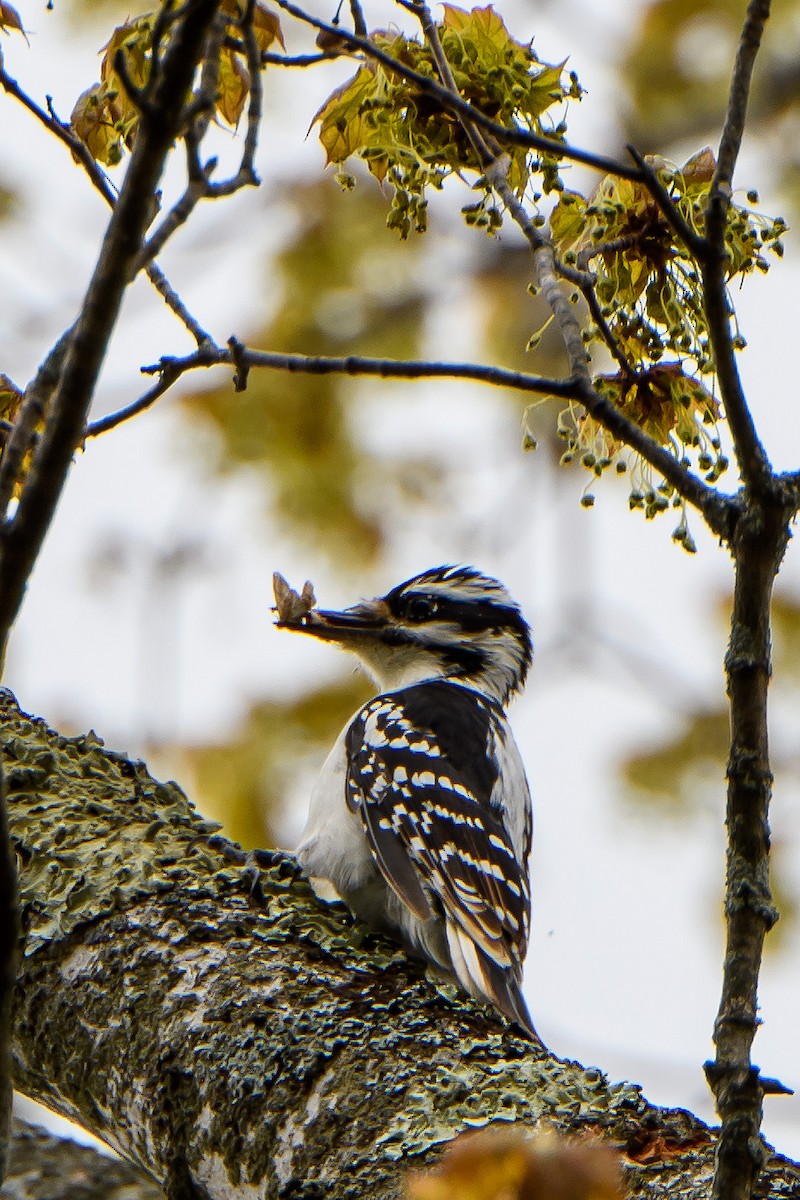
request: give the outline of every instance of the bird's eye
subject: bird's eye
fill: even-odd
[[[422,621],[428,619],[434,615],[437,607],[436,602],[428,597],[422,596],[410,597],[406,605],[406,614],[409,619],[416,621]]]

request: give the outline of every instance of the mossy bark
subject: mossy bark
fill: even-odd
[[[9,693],[0,698],[11,830],[19,856],[23,936],[13,1052],[17,1088],[76,1120],[151,1173],[171,1196],[393,1198],[401,1191],[403,1169],[429,1161],[458,1132],[494,1121],[548,1122],[565,1131],[596,1130],[621,1147],[631,1196],[705,1197],[713,1171],[714,1133],[688,1113],[655,1108],[630,1084],[610,1084],[598,1070],[560,1060],[525,1040],[492,1015],[432,980],[391,943],[363,932],[344,912],[322,907],[286,862],[264,870],[254,895],[252,877],[215,849],[213,831],[174,784],[157,784],[142,765],[105,750],[96,737],[65,738],[21,713]],[[762,1178],[765,1195],[800,1195],[800,1168],[773,1157]]]

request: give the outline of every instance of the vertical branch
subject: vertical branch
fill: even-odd
[[[770,608],[773,583],[788,540],[788,512],[780,502],[751,505],[740,518],[733,539],[735,586],[730,642],[725,662],[731,719],[731,745],[728,766],[727,826],[728,834],[725,913],[727,934],[721,1000],[714,1030],[716,1058],[705,1067],[721,1121],[713,1194],[714,1200],[749,1200],[765,1155],[760,1136],[764,1087],[757,1067],[751,1063],[751,1049],[757,1026],[757,992],[764,937],[777,919],[769,888],[769,835],[768,816],[772,779],[768,752],[767,697],[770,674]]]
[[[725,240],[728,213],[731,201],[733,176],[745,127],[750,88],[755,61],[770,9],[770,0],[750,0],[736,55],[723,130],[719,146],[717,167],[711,184],[704,214],[704,232],[705,248],[701,260],[705,306],[716,372],[742,480],[748,486],[762,492],[770,487],[772,472],[766,453],[757,433],[741,384],[730,327],[731,310],[727,292],[727,259]]]

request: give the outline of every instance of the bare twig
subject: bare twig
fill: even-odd
[[[580,400],[581,389],[573,379],[538,376],[490,365],[456,362],[435,362],[423,360],[401,360],[354,356],[312,356],[250,349],[233,338],[238,355],[249,369],[260,368],[315,375],[338,374],[410,379],[435,378],[463,378],[495,386],[511,388],[526,392]],[[185,357],[167,358],[141,368],[144,374],[159,374],[167,367],[177,367],[181,374],[194,369],[218,365],[237,366],[239,359],[230,349],[219,348],[214,351],[203,349]]]
[[[329,61],[331,56],[323,53],[291,56],[266,51],[261,53],[261,62],[265,65],[275,65],[289,67],[303,67],[312,66],[325,61]]]
[[[124,182],[109,222],[93,276],[74,330],[44,431],[34,451],[13,519],[4,526],[0,543],[0,640],[4,645],[20,606],[28,579],[50,524],[76,448],[84,436],[87,414],[119,309],[144,237],[153,200],[167,155],[183,126],[185,101],[210,28],[222,0],[193,0],[170,36],[157,79],[152,82],[152,101],[159,113],[156,121],[144,113],[139,124]]]
[[[178,294],[172,287],[167,278],[155,262],[150,262],[145,269],[148,279],[167,305],[174,313],[194,339],[199,349],[207,344],[214,345],[214,341],[212,337],[199,323],[186,307]]]
[[[766,23],[770,14],[770,0],[750,0],[739,41],[729,93],[726,115],[717,156],[717,166],[711,190],[725,193],[730,200],[733,176],[744,132],[753,70]]]
[[[731,312],[727,292],[727,260],[725,238],[733,175],[743,135],[753,68],[770,8],[770,0],[750,0],[740,40],[733,72],[726,116],[717,157],[717,166],[708,195],[704,216],[704,231],[708,252],[702,263],[702,276],[710,341],[721,395],[730,428],[741,477],[746,486],[757,492],[764,492],[773,486],[774,480],[766,452],[758,436],[744,393],[738,371],[730,325]]]
[[[238,171],[231,179],[217,184],[209,183],[207,193],[209,197],[216,198],[230,195],[234,192],[246,186],[256,186],[260,183],[254,163],[262,111],[262,101],[261,58],[253,26],[253,17],[254,5],[253,0],[249,0],[248,6],[240,24],[241,31],[246,53],[246,62],[250,81],[249,88],[247,123],[243,152]]]
[[[246,54],[248,71],[250,77],[247,128],[241,161],[235,176],[218,184],[211,182],[217,159],[201,164],[199,152],[200,145],[207,130],[216,97],[219,79],[219,58],[222,47],[229,42],[225,33],[227,18],[220,17],[215,24],[206,49],[199,90],[191,102],[192,118],[185,137],[188,167],[188,183],[184,193],[163,219],[140,253],[135,270],[143,269],[161,251],[168,240],[185,223],[201,200],[226,197],[247,186],[257,186],[259,181],[254,165],[262,108],[261,59],[253,28],[253,4],[251,0],[241,22],[243,40],[240,44]]]
[[[513,389],[525,393],[576,400],[618,440],[640,455],[675,489],[676,493],[701,512],[712,530],[721,538],[729,540],[738,517],[739,505],[735,498],[719,493],[701,480],[595,390],[587,377],[549,378],[482,364],[369,358],[356,356],[336,357],[299,355],[249,349],[236,339],[231,339],[227,349],[206,346],[185,357],[168,357],[142,368],[143,373],[160,375],[159,383],[131,405],[86,427],[84,436],[88,438],[114,427],[148,407],[182,376],[192,370],[220,365],[232,366],[241,375],[252,369],[268,369],[316,375],[340,374],[386,378],[416,379],[439,378],[467,379],[493,386]]]
[[[111,430],[145,411],[167,392],[181,375],[181,371],[166,363],[163,368],[158,382],[134,402],[123,409],[92,422],[87,426],[84,435],[86,439],[98,436]]]
[[[83,168],[93,185],[109,206],[113,208],[117,200],[117,191],[92,156],[87,147],[52,111],[48,112],[43,109],[23,91],[15,80],[7,74],[0,60],[0,86],[17,100],[50,132],[68,148],[72,156]],[[158,266],[151,261],[145,268],[148,279],[170,308],[191,334],[199,346],[209,338],[188,311]]]
[[[143,247],[134,268],[137,273],[159,254],[170,237],[187,222],[199,201],[208,195],[208,181],[216,166],[216,159],[210,159],[201,169],[199,178],[190,178],[186,189],[181,197],[166,215],[156,230]]]
[[[581,291],[588,306],[591,316],[601,335],[606,346],[626,377],[630,379],[635,379],[637,375],[636,369],[626,356],[604,315],[593,284],[582,284]]]
[[[354,31],[358,36],[365,37],[367,34],[367,26],[362,6],[359,0],[349,0],[350,8]]]

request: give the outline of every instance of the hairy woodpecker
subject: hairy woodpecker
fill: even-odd
[[[309,818],[296,854],[306,874],[329,882],[358,918],[400,936],[411,951],[429,959],[475,997],[487,1001],[530,1034],[536,1036],[520,987],[530,921],[528,862],[531,838],[531,800],[523,765],[503,708],[524,683],[532,655],[530,629],[502,583],[467,566],[440,566],[400,584],[383,597],[337,612],[314,609],[311,585],[291,611],[278,608],[278,625],[336,643],[355,654],[382,691],[355,713],[335,743],[311,796]]]

